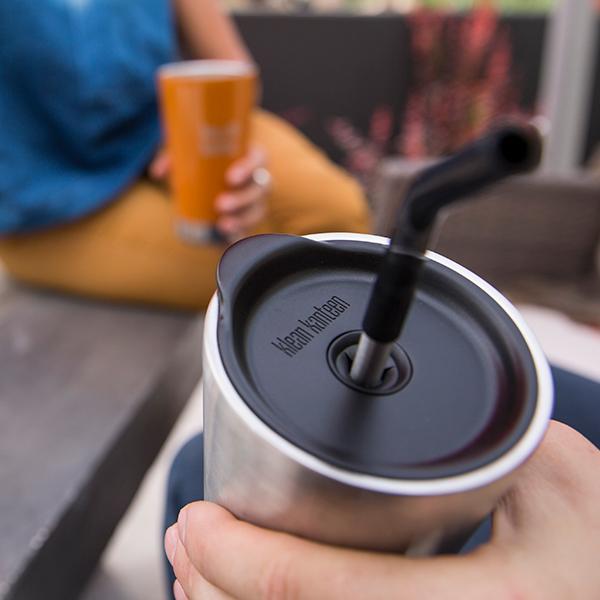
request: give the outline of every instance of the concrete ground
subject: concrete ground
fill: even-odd
[[[200,430],[202,425],[201,394],[198,389],[181,417],[157,460],[148,474],[134,501],[108,546],[99,569],[83,596],[83,600],[160,600],[165,598],[165,589],[162,577],[162,535],[161,528],[164,492],[169,465],[178,448],[194,433]],[[532,306],[520,306],[521,310],[551,362],[600,381],[600,329],[594,329],[577,324],[558,313]]]
[[[160,600],[165,598],[165,585],[163,581],[162,544],[162,526],[164,499],[168,470],[174,456],[181,445],[202,428],[202,396],[200,387],[198,387],[186,407],[157,459],[145,478],[131,506],[121,522],[104,554],[101,564],[83,596],[82,600]]]

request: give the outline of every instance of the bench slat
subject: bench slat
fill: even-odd
[[[2,294],[0,310],[0,598],[74,598],[85,583],[113,531],[201,375],[201,319],[193,315],[120,306],[39,293],[16,288]]]

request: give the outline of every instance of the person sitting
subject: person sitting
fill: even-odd
[[[188,245],[178,239],[173,230],[170,196],[164,180],[168,175],[168,158],[160,151],[161,137],[154,76],[159,66],[177,59],[184,51],[194,58],[253,60],[234,27],[215,0],[129,0],[122,2],[87,0],[0,0],[0,225],[0,258],[9,274],[20,281],[74,293],[115,300],[144,302],[197,310],[205,308],[215,288],[215,268],[226,244]],[[274,115],[257,109],[252,120],[252,144],[246,156],[231,166],[227,174],[228,189],[215,200],[220,233],[231,241],[247,234],[267,231],[300,234],[328,231],[369,231],[370,215],[360,186],[289,125]],[[253,172],[267,166],[273,179],[269,190],[253,181]]]

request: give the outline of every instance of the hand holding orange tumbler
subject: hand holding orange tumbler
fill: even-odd
[[[205,243],[213,239],[217,214],[214,204],[218,195],[227,188],[225,177],[228,166],[247,153],[250,130],[250,115],[255,105],[257,93],[257,73],[254,66],[240,61],[218,60],[197,60],[169,64],[160,68],[158,74],[161,104],[167,151],[171,160],[171,185],[174,199],[175,227],[181,239],[193,243]]]

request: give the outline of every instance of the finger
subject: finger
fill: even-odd
[[[250,180],[255,169],[266,166],[266,152],[259,146],[253,145],[246,155],[233,163],[227,171],[226,176],[226,181],[228,185],[235,188],[243,185]]]
[[[184,590],[178,580],[176,580],[173,586],[173,594],[175,598],[175,600],[189,600],[188,596],[186,595]]]
[[[196,589],[194,589],[193,596],[188,600],[235,600],[234,598],[215,587],[203,578],[199,577]]]
[[[149,166],[148,172],[152,178],[159,180],[165,179],[168,175],[171,167],[170,158],[166,150],[159,150]]]
[[[196,570],[190,561],[187,555],[186,550],[179,537],[177,524],[168,529],[165,535],[165,548],[167,552],[167,556],[172,566],[177,579],[173,587],[173,590],[176,600],[231,600],[231,596],[223,592],[203,578]]]
[[[265,200],[265,192],[263,188],[255,184],[251,184],[235,191],[229,192],[219,195],[215,202],[215,206],[218,212],[224,215],[237,213],[255,204],[263,204]]]
[[[202,577],[218,588],[241,600],[258,600],[266,598],[294,598],[298,600],[316,600],[322,598],[343,598],[347,600],[396,598],[400,600],[418,598],[472,599],[509,597],[507,587],[511,581],[510,574],[496,564],[491,553],[475,552],[465,557],[438,557],[430,559],[416,559],[336,548],[306,541],[289,535],[267,531],[237,520],[224,509],[209,503],[195,503],[186,507],[186,523],[185,546],[190,560]]]
[[[204,579],[198,575],[193,588],[187,592],[182,584],[177,579],[173,587],[173,590],[176,600],[236,600],[227,594],[226,594],[209,583]]]
[[[255,204],[244,210],[222,218],[217,221],[217,228],[222,234],[229,238],[242,236],[249,233],[256,228],[266,215],[266,207],[261,204]]]

